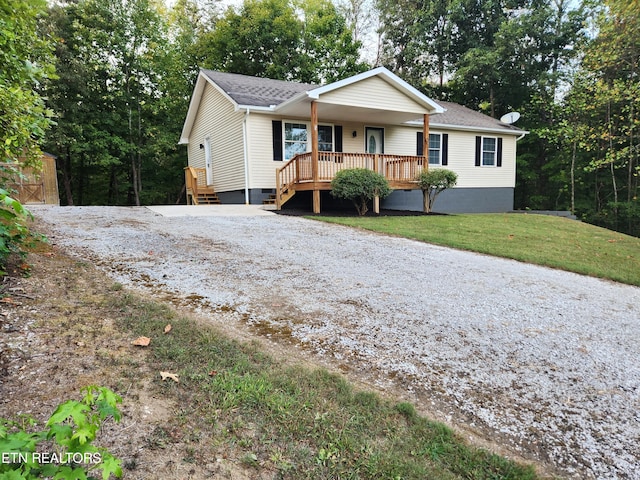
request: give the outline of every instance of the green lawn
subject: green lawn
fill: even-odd
[[[640,286],[640,239],[584,223],[559,217],[529,214],[461,214],[457,215],[351,217],[309,217],[315,219],[418,240],[439,245],[448,246],[555,268]]]

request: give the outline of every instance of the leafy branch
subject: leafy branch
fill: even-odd
[[[118,478],[122,477],[121,461],[112,455],[105,449],[92,444],[102,424],[111,416],[117,422],[122,417],[117,405],[122,401],[121,397],[105,387],[89,386],[82,389],[84,395],[81,401],[69,400],[59,405],[46,423],[46,429],[39,431],[29,432],[37,424],[32,417],[23,417],[22,422],[0,419],[0,480],[52,478],[71,480],[81,479],[88,480],[97,478],[86,475],[96,471],[101,472],[101,479],[107,480],[113,475]],[[50,447],[50,451],[44,452],[43,446]]]

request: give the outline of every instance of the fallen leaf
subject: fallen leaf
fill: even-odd
[[[141,336],[132,342],[133,345],[140,346],[148,346],[150,343],[151,339],[147,337]]]
[[[166,334],[170,332],[172,328],[172,325],[171,324],[167,324],[164,329],[164,333]]]
[[[161,371],[160,374],[163,381],[169,378],[175,381],[175,382],[179,382],[178,376],[175,374],[169,372],[165,372]]]

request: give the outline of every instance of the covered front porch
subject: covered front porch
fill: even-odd
[[[399,136],[399,131],[412,132],[422,130],[421,153],[429,155],[429,119],[431,114],[444,112],[442,107],[385,69],[381,68],[303,93],[279,105],[275,110],[283,119],[291,118],[306,119],[310,134],[307,143],[307,151],[285,159],[286,163],[276,171],[276,205],[278,209],[298,191],[313,191],[313,213],[320,213],[320,191],[331,190],[331,182],[338,171],[354,168],[367,168],[382,174],[394,189],[417,189],[416,175],[423,169],[428,168],[428,161],[423,155],[406,155],[412,151],[418,154],[415,137]],[[319,127],[325,129],[327,125],[348,125],[353,136],[345,136],[341,127],[339,142],[328,143],[326,139],[319,140]],[[286,146],[288,139],[285,134],[284,141]],[[386,143],[387,129],[390,135]]]

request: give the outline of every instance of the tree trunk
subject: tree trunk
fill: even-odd
[[[70,149],[71,148],[67,147],[66,157],[61,162],[60,169],[62,172],[63,185],[65,190],[66,200],[68,206],[74,206],[71,178],[71,164],[72,166]],[[56,159],[56,165],[58,162]]]
[[[422,190],[423,196],[423,212],[426,213],[430,213],[431,209],[430,194],[428,189],[424,189]]]
[[[577,141],[574,139],[572,151],[571,166],[570,174],[571,180],[571,213],[575,215],[575,165],[576,161]]]

